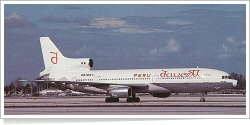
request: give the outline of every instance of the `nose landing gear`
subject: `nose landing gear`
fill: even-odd
[[[205,102],[205,97],[201,97],[200,102]]]
[[[202,93],[202,98],[201,96],[200,102],[205,102],[206,98],[205,96],[207,95],[207,92],[203,92],[205,93]]]

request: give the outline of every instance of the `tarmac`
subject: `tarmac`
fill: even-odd
[[[105,103],[105,96],[93,96],[71,97],[5,97],[4,102],[4,117],[8,118],[25,117],[34,117],[43,115],[45,118],[49,117],[49,118],[53,117],[58,118],[57,115],[66,115],[69,119],[72,115],[77,118],[78,116],[83,117],[92,117],[99,116],[115,118],[120,117],[124,117],[124,115],[139,117],[148,117],[152,116],[153,119],[156,115],[162,117],[166,117],[173,116],[176,118],[183,118],[183,115],[187,116],[186,118],[200,117],[205,118],[207,114],[210,119],[212,114],[216,119],[219,115],[225,118],[234,116],[246,118],[246,95],[207,95],[206,102],[200,102],[200,95],[176,96],[171,96],[167,98],[159,98],[153,97],[149,95],[142,95],[144,96],[139,96],[141,101],[136,103],[134,102],[126,102],[126,98],[120,98],[120,102],[110,103]]]

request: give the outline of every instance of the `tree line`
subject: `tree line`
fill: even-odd
[[[66,90],[66,87],[62,85],[58,84],[53,84],[45,83],[45,84],[41,82],[34,82],[26,83],[19,81],[23,79],[19,78],[17,78],[8,85],[5,85],[4,88],[5,93],[10,95],[15,94],[30,94],[32,95],[37,93],[42,90],[50,88],[57,88],[62,90]]]
[[[237,86],[236,85],[235,89],[240,90],[245,90],[246,88],[246,80],[245,76],[241,75],[243,74],[238,74],[234,72],[230,74],[232,77],[234,79],[238,81]]]

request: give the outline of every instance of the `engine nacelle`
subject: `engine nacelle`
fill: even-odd
[[[152,93],[150,94],[154,97],[162,98],[165,98],[170,96],[170,93]]]
[[[109,94],[112,96],[110,97],[124,98],[131,97],[132,95],[132,89],[129,87],[118,87],[116,88],[112,88],[109,92]]]
[[[72,66],[76,66],[88,68],[92,68],[94,63],[93,60],[94,59],[86,58],[81,58],[77,59],[72,59],[71,58],[70,63]]]

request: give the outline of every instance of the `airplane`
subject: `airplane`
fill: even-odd
[[[119,102],[119,98],[127,98],[126,101],[129,102],[140,102],[140,98],[136,96],[136,93],[150,93],[153,97],[164,98],[169,97],[173,93],[202,93],[200,101],[205,102],[207,92],[211,92],[228,89],[237,86],[237,80],[235,80],[226,72],[214,69],[195,67],[197,68],[181,68],[159,69],[135,69],[113,70],[91,70],[94,64],[93,59],[89,58],[68,58],[63,55],[51,40],[49,37],[40,37],[40,42],[44,61],[45,69],[44,71],[40,72],[40,76],[41,80],[34,80],[37,82],[55,83],[60,84],[64,84],[70,89],[77,91],[92,93],[106,94],[110,97],[105,98],[105,102]]]

